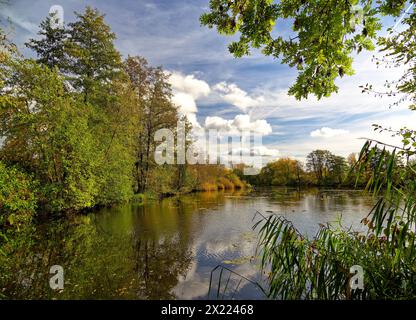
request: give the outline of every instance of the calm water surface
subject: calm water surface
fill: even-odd
[[[66,220],[40,226],[35,246],[25,259],[22,267],[23,273],[19,279],[24,285],[23,296],[35,298],[80,299],[203,299],[208,298],[211,272],[216,266],[221,265],[233,271],[224,297],[239,299],[262,299],[265,295],[249,280],[258,282],[266,287],[265,275],[259,271],[258,262],[254,256],[257,242],[257,232],[252,230],[254,213],[258,210],[266,215],[273,213],[286,216],[303,233],[311,237],[317,232],[320,223],[334,222],[341,216],[342,225],[360,229],[360,220],[371,210],[372,200],[358,191],[332,190],[308,190],[299,192],[289,189],[278,188],[241,192],[227,192],[199,193],[147,203],[143,205],[125,205]],[[50,275],[43,273],[47,266],[62,265],[65,271],[65,287],[62,292],[53,293],[45,281]],[[212,275],[211,298],[215,298],[220,273],[224,284],[230,275],[230,271],[217,269]],[[243,280],[237,275],[245,276],[247,280]]]

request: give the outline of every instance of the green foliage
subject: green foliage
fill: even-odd
[[[84,13],[75,13],[77,18],[75,22],[69,24],[69,38],[66,43],[67,53],[69,56],[69,64],[68,68],[72,85],[84,93],[84,101],[88,101],[92,102],[96,99],[100,99],[100,93],[111,91],[112,85],[112,80],[119,77],[122,67],[121,56],[114,46],[115,35],[104,21],[104,15],[100,14],[98,10],[87,7]]]
[[[90,107],[80,103],[77,98],[64,91],[63,79],[59,76],[56,70],[52,70],[31,60],[17,60],[10,63],[12,76],[6,79],[3,93],[0,97],[0,120],[4,125],[0,128],[0,133],[5,139],[0,156],[5,161],[18,164],[34,174],[41,183],[41,203],[47,204],[48,208],[53,211],[72,209],[78,210],[85,207],[90,207],[94,205],[94,196],[97,192],[95,180],[92,176],[96,161],[94,150],[94,140],[88,125]]]
[[[175,168],[169,165],[161,165],[163,166],[158,166],[153,169],[149,173],[147,184],[148,184],[148,189],[158,194],[167,195],[177,193],[174,185],[175,175]]]
[[[320,186],[354,186],[355,182],[355,175],[352,179],[347,172],[354,167],[355,163],[347,164],[346,160],[341,156],[337,156],[326,150],[315,150],[308,154],[306,160],[306,167],[302,162],[288,158],[282,158],[269,163],[261,169],[260,174],[252,177],[244,177],[249,182],[254,185],[275,186],[309,186],[313,185]],[[242,170],[239,174],[243,177]]]
[[[377,32],[381,29],[380,16],[385,15],[399,16],[404,8],[406,1],[394,1],[350,0],[346,1],[326,0],[303,1],[299,0],[284,0],[276,2],[271,0],[210,0],[210,11],[202,15],[200,19],[201,23],[211,28],[216,27],[220,34],[230,35],[239,34],[239,39],[229,45],[229,51],[236,57],[240,57],[250,54],[250,48],[259,49],[266,55],[280,58],[282,62],[292,67],[296,67],[299,73],[295,84],[290,88],[289,93],[298,99],[307,98],[309,94],[313,94],[318,98],[326,97],[339,90],[334,81],[339,77],[353,74],[352,63],[352,55],[363,50],[373,50]],[[292,32],[280,32],[281,26],[287,24],[291,25]]]
[[[344,180],[348,168],[344,158],[340,156],[337,156],[326,150],[316,150],[307,155],[307,159],[306,166],[309,171],[315,176],[317,185],[321,185],[342,184]]]
[[[65,47],[68,36],[67,32],[65,28],[53,27],[52,20],[56,18],[54,14],[50,14],[45,20],[41,22],[38,34],[42,38],[38,39],[32,39],[25,45],[27,47],[35,52],[39,58],[37,62],[47,65],[51,70],[56,66],[59,70],[64,70],[68,67],[67,64],[68,63],[66,49]]]
[[[76,13],[76,20],[63,28],[54,28],[50,23],[54,16],[48,16],[41,24],[38,39],[30,39],[26,45],[36,53],[37,60],[26,59],[10,50],[0,52],[0,135],[3,140],[0,150],[0,160],[18,166],[31,173],[40,183],[36,195],[39,206],[45,213],[75,211],[132,200],[135,193],[151,192],[156,193],[184,192],[193,190],[196,183],[195,176],[187,173],[187,166],[165,168],[156,166],[153,159],[155,147],[154,134],[158,129],[169,128],[175,131],[178,117],[177,107],[171,102],[172,90],[168,80],[168,76],[162,68],[149,66],[146,60],[140,57],[130,57],[123,63],[114,43],[116,37],[104,20],[104,15],[88,6],[83,13]],[[189,123],[185,130],[191,130]]]
[[[257,184],[265,185],[284,186],[298,186],[305,185],[307,182],[306,172],[303,169],[303,165],[298,161],[288,158],[282,158],[276,161],[268,163],[265,167],[263,167],[255,182]]]
[[[386,82],[386,86],[389,90],[383,94],[390,96],[396,93],[400,94],[400,99],[395,103],[396,105],[407,100],[410,102],[409,108],[414,111],[416,107],[416,83],[415,79],[416,71],[416,55],[414,46],[415,42],[416,20],[416,12],[414,11],[405,16],[402,22],[406,27],[401,31],[399,32],[390,28],[388,36],[379,38],[379,44],[382,48],[382,52],[386,52],[386,58],[391,60],[383,61],[397,67],[397,66],[404,65],[407,67],[399,79],[393,82]],[[367,85],[366,89],[369,89]]]
[[[178,119],[179,119],[177,108],[171,101],[172,93],[172,88],[168,81],[168,77],[161,67],[150,67],[145,59],[141,57],[131,57],[129,56],[124,64],[124,69],[129,78],[134,90],[137,95],[140,118],[140,122],[134,124],[141,127],[134,142],[136,158],[134,176],[135,174],[135,192],[140,193],[144,192],[148,186],[150,171],[155,168],[154,155],[156,145],[153,137],[158,129],[169,129],[175,132]]]
[[[269,280],[268,297],[283,299],[392,299],[415,298],[415,281],[414,277],[415,267],[414,233],[405,239],[411,241],[408,246],[396,245],[403,235],[403,228],[398,229],[393,237],[377,237],[373,224],[366,219],[362,220],[369,226],[367,233],[362,234],[340,228],[335,229],[329,225],[323,226],[313,239],[308,239],[301,235],[289,221],[280,216],[263,217],[257,226],[260,232],[259,244],[262,251],[262,268],[271,268]],[[364,290],[351,290],[350,283],[351,276],[350,269],[353,265],[360,265],[364,271]]]
[[[14,167],[7,167],[4,163],[0,162],[0,235],[2,235],[4,231],[10,229],[19,231],[31,222],[33,216],[37,208],[36,190],[37,184],[31,177]]]

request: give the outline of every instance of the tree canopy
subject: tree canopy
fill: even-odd
[[[338,90],[334,80],[345,75],[351,75],[355,72],[352,67],[353,55],[364,50],[373,50],[378,39],[378,33],[382,28],[381,17],[387,15],[396,17],[400,16],[405,8],[406,0],[350,0],[346,1],[328,0],[315,0],[311,1],[295,0],[283,0],[276,2],[272,0],[210,0],[210,12],[202,14],[200,19],[202,24],[211,28],[215,27],[220,34],[229,35],[238,34],[239,38],[229,45],[229,50],[236,58],[251,54],[251,49],[260,49],[263,54],[281,59],[281,62],[298,69],[298,77],[288,92],[298,99],[307,98],[310,93],[319,98],[326,97]],[[388,47],[388,43],[380,40],[380,44]],[[291,31],[287,32],[285,26],[290,26]]]

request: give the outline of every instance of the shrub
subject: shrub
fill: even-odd
[[[224,177],[220,177],[218,180],[218,185],[222,187],[219,189],[230,190],[234,189],[234,185],[231,181]]]
[[[226,177],[233,185],[235,189],[241,189],[245,187],[244,183],[241,180],[235,173],[228,173],[226,176]]]
[[[198,191],[214,191],[218,190],[218,186],[216,184],[208,182],[206,182],[202,183],[198,188]]]
[[[31,221],[37,207],[36,188],[36,184],[28,175],[14,167],[8,167],[0,161],[0,230],[20,230]]]

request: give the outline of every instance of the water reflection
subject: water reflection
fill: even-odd
[[[319,224],[334,221],[341,213],[343,225],[360,229],[359,221],[371,208],[372,200],[356,191],[326,190],[311,189],[304,191],[280,188],[253,191],[201,193],[166,199],[159,202],[151,202],[144,205],[125,205],[69,219],[52,222],[38,226],[36,233],[15,254],[12,265],[2,277],[2,293],[8,298],[75,299],[168,299],[172,298],[193,299],[207,298],[211,271],[219,264],[249,279],[261,282],[266,277],[260,273],[255,255],[257,235],[252,229],[254,212],[258,210],[266,214],[277,213],[290,219],[300,231],[311,236],[317,231]],[[248,281],[240,282],[241,278],[233,274],[230,279],[224,298],[264,298],[263,294]],[[62,265],[65,271],[65,288],[60,293],[49,289],[49,267],[55,264]],[[220,276],[218,272],[213,275],[214,285]],[[220,275],[227,280],[228,276],[226,271]]]

